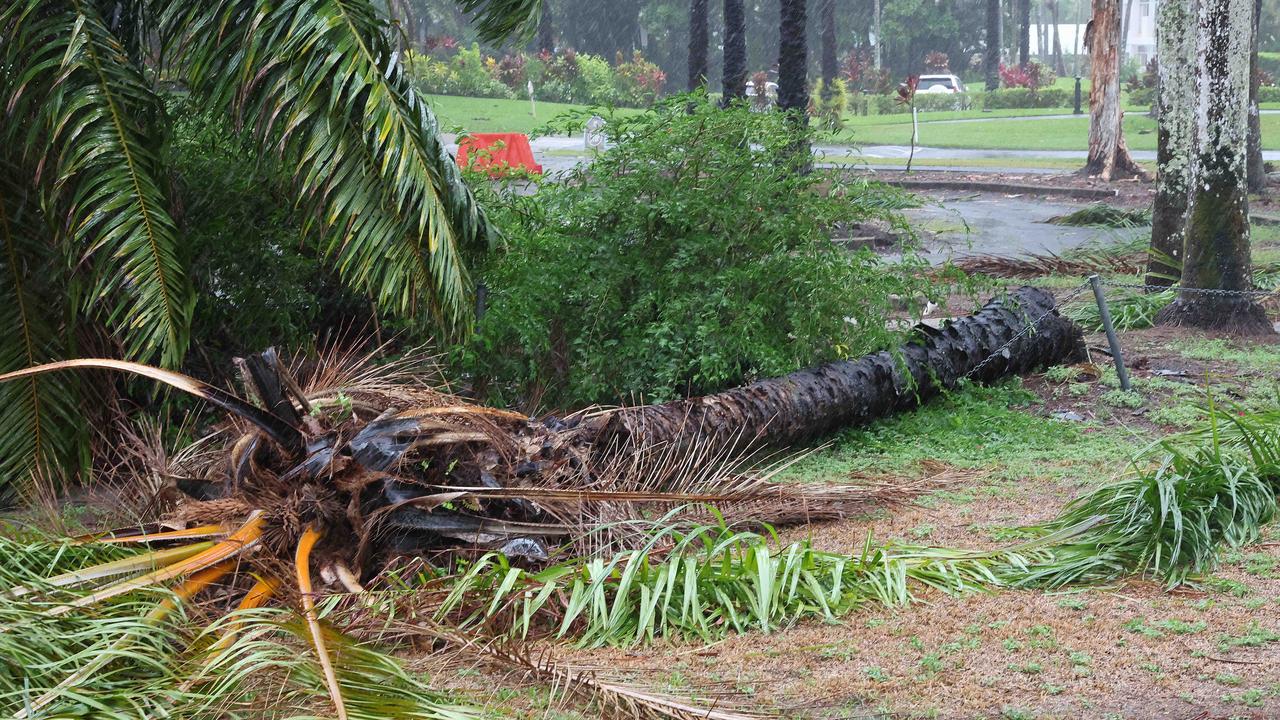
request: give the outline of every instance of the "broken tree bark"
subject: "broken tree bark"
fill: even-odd
[[[1054,296],[1043,290],[1024,286],[1006,297],[996,297],[975,314],[955,321],[941,330],[921,327],[922,339],[902,346],[897,354],[883,351],[854,360],[835,362],[712,395],[658,405],[617,410],[605,417],[593,444],[600,448],[706,445],[722,449],[764,446],[780,447],[818,437],[843,427],[864,424],[898,410],[914,407],[970,375],[982,383],[1073,359],[1084,351],[1081,330],[1056,312]],[[1044,315],[1033,331],[1018,337],[1028,324]],[[984,366],[981,362],[995,353],[996,357]]]
[[[1121,37],[1119,0],[1093,0],[1093,16],[1086,30],[1085,42],[1091,58],[1090,121],[1087,163],[1081,172],[1086,175],[1099,177],[1106,182],[1135,176],[1146,178],[1146,173],[1131,157],[1124,140],[1122,122],[1123,116],[1120,91],[1120,53]]]

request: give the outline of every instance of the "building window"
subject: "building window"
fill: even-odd
[[[1140,17],[1145,18],[1151,18],[1154,11],[1155,0],[1139,0],[1139,9]]]

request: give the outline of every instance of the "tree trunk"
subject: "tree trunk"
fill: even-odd
[[[1127,44],[1129,37],[1130,24],[1133,4],[1134,0],[1126,0],[1123,8],[1123,12],[1121,22],[1121,31],[1118,52],[1117,68],[1119,73],[1123,73],[1125,55],[1127,50]]]
[[[1260,74],[1258,63],[1260,20],[1262,9],[1262,0],[1255,0],[1254,19],[1251,35],[1250,60],[1249,112],[1247,173],[1248,191],[1252,193],[1261,193],[1265,191],[1266,183],[1266,172],[1262,152],[1259,104]]]
[[[1063,57],[1059,26],[1060,17],[1059,12],[1059,0],[1049,0],[1051,14],[1053,44],[1054,72],[1060,77],[1066,77],[1066,71]]]
[[[805,134],[808,124],[808,106],[806,0],[782,0],[780,4],[779,24],[780,36],[778,60],[778,108],[787,115],[795,130],[796,140],[789,149],[793,160],[799,161],[802,168],[808,168],[811,163],[810,149]]]
[[[653,447],[697,448],[707,454],[732,453],[763,446],[782,447],[821,436],[844,427],[864,424],[893,412],[911,408],[949,388],[953,388],[972,371],[974,380],[988,382],[1044,366],[1069,362],[1083,355],[1084,347],[1080,328],[1057,313],[1053,296],[1041,289],[1023,287],[1006,297],[993,299],[976,314],[954,321],[943,330],[924,329],[921,340],[901,346],[898,356],[886,350],[854,360],[831,363],[712,395],[658,405],[618,410],[607,416],[593,444],[596,448]],[[1023,333],[1029,322],[1047,313],[1032,332]],[[991,363],[978,367],[984,359],[994,356]],[[1012,340],[1006,354],[999,350]]]
[[[1000,33],[1002,9],[1000,0],[987,0],[986,9],[986,23],[985,38],[984,71],[987,91],[998,90],[1000,82],[999,70],[1002,42]]]
[[[836,79],[838,72],[836,0],[820,0],[821,46],[821,75],[824,88],[829,95],[833,83]]]
[[[1244,334],[1272,333],[1272,328],[1263,309],[1248,297],[1194,292],[1198,289],[1245,291],[1253,289],[1245,160],[1247,152],[1250,35],[1253,24],[1254,0],[1221,0],[1212,3],[1199,0],[1196,4],[1196,55],[1199,60],[1196,72],[1195,124],[1181,291],[1177,299],[1157,316],[1158,323],[1190,326]]]
[[[1153,209],[1151,243],[1145,283],[1153,285],[1172,285],[1180,278],[1184,244],[1183,228],[1186,216],[1195,101],[1196,38],[1191,4],[1195,0],[1164,0],[1160,5],[1157,28],[1158,86],[1155,106],[1158,110],[1157,143],[1157,183]]]
[[[1030,60],[1030,36],[1031,14],[1031,0],[1016,0],[1017,15],[1016,22],[1018,33],[1018,59],[1019,65],[1024,66],[1028,65]]]
[[[724,50],[722,88],[724,102],[744,98],[747,72],[745,12],[742,0],[724,0],[723,8],[724,36]]]
[[[688,60],[688,89],[692,91],[706,85],[708,70],[708,0],[690,0]]]
[[[1119,69],[1120,19],[1120,0],[1093,0],[1093,17],[1086,31],[1086,46],[1091,56],[1090,120],[1088,158],[1082,173],[1109,181],[1136,176],[1146,178],[1146,173],[1132,158],[1126,146],[1123,135]]]
[[[549,53],[555,53],[553,14],[549,0],[542,0],[541,7],[541,13],[537,33],[537,42],[539,50]]]

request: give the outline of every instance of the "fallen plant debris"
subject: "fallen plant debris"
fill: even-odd
[[[982,274],[994,277],[1016,279],[1031,279],[1053,275],[1080,276],[1092,274],[1115,273],[1129,275],[1140,274],[1145,269],[1147,253],[1098,249],[1094,250],[1077,250],[1066,256],[1051,253],[1033,254],[1017,257],[994,255],[968,255],[954,261],[953,266],[971,274]]]
[[[929,329],[895,353],[881,352],[694,400],[538,421],[503,410],[478,406],[422,385],[398,365],[372,370],[360,362],[288,365],[271,349],[239,365],[250,401],[176,373],[116,360],[70,360],[2,375],[0,382],[78,367],[139,373],[228,410],[229,420],[201,451],[176,454],[173,465],[153,471],[172,480],[185,495],[155,522],[86,537],[49,552],[5,541],[10,555],[44,558],[7,574],[3,592],[22,603],[3,616],[0,635],[19,658],[49,651],[27,647],[18,627],[37,620],[49,628],[113,618],[136,627],[107,644],[73,647],[67,658],[98,654],[91,661],[30,663],[38,672],[8,670],[0,702],[24,718],[58,707],[82,707],[115,676],[105,670],[112,657],[138,654],[138,636],[163,625],[181,607],[203,608],[214,617],[237,608],[182,660],[226,694],[248,680],[234,661],[251,637],[308,638],[318,667],[304,670],[289,658],[299,694],[325,687],[337,717],[377,717],[364,705],[373,686],[347,673],[344,663],[368,650],[335,633],[330,623],[350,611],[378,616],[432,618],[428,630],[449,621],[480,636],[502,629],[487,620],[507,607],[522,615],[522,636],[554,617],[560,632],[611,644],[674,632],[767,631],[816,614],[832,619],[869,599],[904,603],[906,577],[944,587],[979,585],[994,579],[975,567],[956,575],[949,560],[928,552],[915,560],[868,544],[860,561],[795,546],[774,557],[756,530],[837,517],[910,497],[911,485],[795,485],[770,482],[779,466],[747,472],[740,458],[755,448],[784,446],[917,404],[966,378],[987,381],[1075,359],[1083,346],[1078,328],[1057,314],[1051,294],[1025,287],[940,330]],[[183,703],[218,704],[197,692],[189,698],[150,676],[145,717]],[[630,599],[633,589],[648,607],[634,622],[616,622],[623,604],[601,605],[607,595]],[[401,681],[408,702],[436,708],[423,717],[452,717],[424,687]],[[300,609],[301,621],[249,619],[272,600]],[[688,711],[651,699],[645,706],[676,717]],[[167,586],[171,596],[139,604],[137,597]],[[701,573],[711,566],[724,569],[718,584]],[[406,556],[424,561],[413,574],[402,565]],[[400,678],[393,662],[374,675]],[[275,657],[277,643],[253,658]],[[121,545],[147,549],[123,556]],[[677,583],[683,600],[670,606]],[[512,590],[531,588],[512,603]]]
[[[1149,208],[1131,209],[1120,208],[1104,203],[1093,203],[1085,207],[1067,214],[1052,217],[1045,221],[1050,224],[1069,226],[1124,228],[1140,227],[1150,225],[1152,220],[1152,213]]]

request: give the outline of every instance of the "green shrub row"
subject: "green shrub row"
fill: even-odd
[[[943,111],[969,109],[1002,109],[1061,108],[1071,106],[1071,97],[1067,90],[1053,88],[1034,91],[1024,88],[1009,88],[992,91],[963,93],[959,95],[947,94],[917,94],[914,105],[922,111]],[[874,106],[878,114],[909,113],[909,106],[898,102],[896,95],[881,95],[873,97]],[[851,110],[856,113],[860,109],[851,105]]]
[[[466,47],[458,46],[436,47],[429,54],[407,52],[406,58],[411,77],[423,93],[510,99],[527,97],[528,83],[532,82],[535,98],[546,101],[631,107],[645,107],[652,104],[661,94],[666,81],[666,74],[638,51],[627,61],[620,54],[613,65],[603,58],[566,49],[553,53],[510,53],[500,58],[484,55],[477,44]]]

